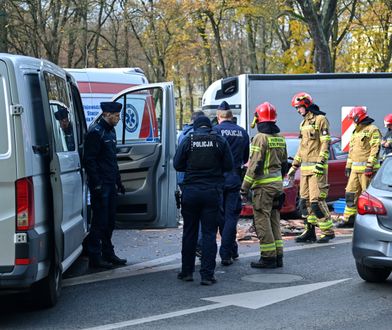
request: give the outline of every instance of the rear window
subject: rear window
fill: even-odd
[[[383,164],[372,181],[371,185],[375,188],[388,191],[392,191],[392,158],[390,157],[383,162]]]
[[[9,144],[10,140],[9,133],[10,135],[9,125],[8,108],[6,104],[6,90],[4,84],[5,79],[0,79],[0,158],[2,158],[2,156],[6,156],[10,152],[10,148]]]

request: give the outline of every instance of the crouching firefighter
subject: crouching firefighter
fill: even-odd
[[[274,268],[283,266],[283,242],[280,229],[280,216],[279,209],[282,207],[284,199],[283,191],[282,176],[286,174],[287,168],[287,150],[285,138],[279,134],[280,130],[276,124],[277,113],[275,107],[268,102],[264,102],[257,107],[255,113],[255,118],[252,124],[252,129],[256,123],[258,132],[253,139],[250,148],[250,157],[248,166],[241,189],[241,197],[245,202],[250,188],[253,190],[253,198],[254,222],[257,236],[260,242],[260,257],[259,261],[250,263],[252,268]]]
[[[302,92],[295,95],[292,100],[292,105],[304,119],[300,125],[300,143],[288,175],[293,178],[297,169],[301,166],[300,193],[300,208],[302,215],[305,219],[305,230],[300,236],[296,237],[296,242],[301,242],[310,243],[314,242],[321,243],[326,243],[335,237],[333,226],[326,200],[329,188],[327,176],[330,140],[329,129],[329,123],[325,115],[313,101],[311,96],[306,93]],[[319,239],[317,240],[315,229],[316,224],[319,227],[322,233]]]
[[[373,124],[374,120],[367,115],[366,107],[358,106],[352,109],[348,116],[356,125],[350,139],[350,144],[348,158],[346,163],[345,174],[349,178],[347,183],[345,196],[346,200],[346,206],[344,212],[344,221],[337,225],[340,227],[353,227],[355,216],[357,212],[356,204],[359,196],[368,186],[374,174],[380,166],[378,159],[381,146],[381,131]]]

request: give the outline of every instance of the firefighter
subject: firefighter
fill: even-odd
[[[353,227],[355,216],[357,212],[356,204],[359,196],[368,186],[372,177],[380,166],[378,158],[381,144],[381,134],[379,129],[373,124],[374,120],[368,116],[366,108],[361,106],[357,106],[352,109],[348,115],[349,119],[353,120],[356,125],[350,139],[350,145],[348,158],[346,164],[345,172],[348,179],[345,196],[346,202],[346,206],[344,212],[344,220],[337,227]]]
[[[280,130],[276,124],[277,113],[275,107],[267,101],[257,106],[255,113],[255,118],[252,124],[252,129],[256,123],[258,132],[253,139],[250,148],[251,153],[247,170],[241,188],[241,193],[242,199],[245,203],[250,188],[253,190],[253,198],[254,222],[257,236],[260,242],[260,257],[259,261],[250,263],[252,268],[274,268],[283,266],[283,242],[280,230],[280,225],[279,210],[283,204],[283,191],[282,176],[286,174],[287,170],[287,150],[285,138],[279,134]]]
[[[383,148],[383,157],[392,152],[392,114],[389,114],[384,117],[384,124],[387,129],[387,131],[383,137],[382,140],[381,144]]]
[[[314,242],[321,243],[326,243],[335,237],[333,226],[326,200],[329,188],[327,176],[330,140],[329,123],[325,115],[313,101],[312,97],[306,93],[302,92],[295,95],[292,100],[292,105],[304,118],[300,126],[300,144],[288,174],[290,178],[293,178],[297,169],[301,167],[300,192],[300,209],[303,217],[306,218],[304,232],[296,238],[296,242],[301,242],[310,243]],[[322,233],[319,239],[317,240],[315,229],[316,224],[319,227]]]

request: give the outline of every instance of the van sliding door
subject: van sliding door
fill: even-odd
[[[176,206],[174,196],[176,184],[172,160],[175,152],[176,136],[175,116],[173,86],[170,82],[158,84],[143,85],[130,88],[117,95],[112,99],[123,104],[123,109],[121,115],[121,120],[116,127],[117,143],[117,155],[122,181],[126,189],[126,194],[118,196],[117,225],[124,228],[143,228],[176,227]]]

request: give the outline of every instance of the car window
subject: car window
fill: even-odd
[[[332,148],[336,159],[346,159],[348,154],[348,152],[344,151],[341,150],[341,141],[337,141],[331,145]]]
[[[372,181],[371,185],[375,188],[390,191],[392,191],[392,158],[388,157],[383,163],[383,164]]]

